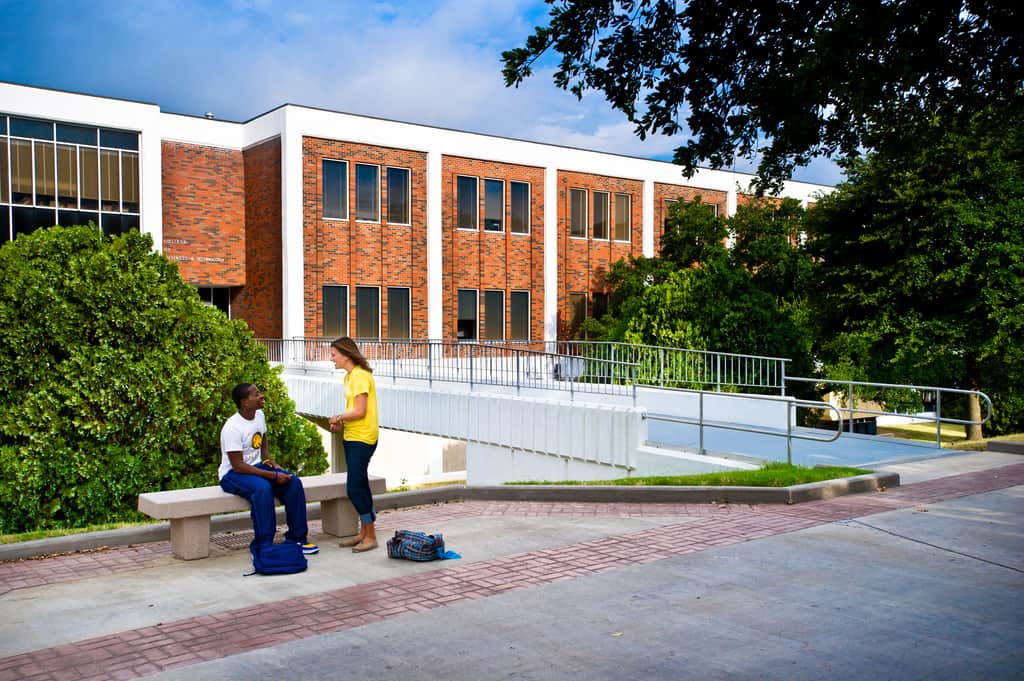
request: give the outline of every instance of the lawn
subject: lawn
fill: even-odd
[[[761,469],[751,470],[718,472],[695,475],[636,477],[599,481],[520,482],[511,484],[536,485],[613,485],[636,486],[729,486],[784,487],[872,473],[870,470],[842,467],[817,467],[811,468],[778,462],[770,462],[763,465]]]

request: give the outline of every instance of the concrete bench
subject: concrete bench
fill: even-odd
[[[205,487],[144,493],[138,496],[138,510],[151,517],[170,521],[170,528],[172,552],[176,557],[186,560],[205,558],[209,556],[210,517],[215,514],[249,510],[249,504],[244,498],[223,491],[218,485]],[[336,536],[346,536],[358,532],[358,515],[347,498],[346,487],[347,473],[339,473],[305,477],[301,477],[307,502],[320,502],[323,532]],[[370,475],[371,492],[377,494],[386,492],[385,478]]]

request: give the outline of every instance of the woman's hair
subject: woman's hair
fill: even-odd
[[[358,348],[354,340],[346,336],[337,339],[330,344],[334,348],[339,352],[347,357],[356,365],[372,373],[372,369],[367,361]]]

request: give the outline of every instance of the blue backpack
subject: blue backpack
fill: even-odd
[[[440,533],[434,534],[405,530],[398,530],[392,538],[387,541],[387,554],[389,558],[404,559],[418,561],[442,560],[460,558],[460,555],[452,551],[446,551],[443,538]]]
[[[308,564],[300,544],[289,542],[249,547],[253,557],[254,571],[245,576],[253,574],[262,574],[266,575],[295,573],[305,571]]]

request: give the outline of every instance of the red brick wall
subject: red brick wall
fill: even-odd
[[[182,278],[195,286],[242,286],[246,284],[245,199],[243,157],[241,151],[175,142],[163,141],[162,149],[163,251],[169,258],[177,261]]]
[[[478,291],[480,332],[481,338],[486,324],[483,292],[488,289],[505,291],[505,337],[510,338],[511,291],[530,291],[530,340],[542,341],[544,337],[544,284],[543,280],[544,240],[544,168],[452,156],[442,156],[443,338],[454,339],[457,333],[457,289],[474,289]],[[457,179],[459,175],[504,181],[505,207],[503,232],[483,230],[484,182],[478,182],[479,219],[477,231],[457,229]],[[511,233],[511,181],[530,183],[530,233],[526,234]]]
[[[349,333],[355,334],[355,286],[380,286],[380,318],[382,335],[386,333],[388,317],[386,287],[410,287],[411,317],[411,334],[413,338],[427,338],[426,153],[325,139],[305,137],[303,141],[303,219],[305,332],[307,336],[323,336],[322,287],[326,285],[347,285],[349,298]],[[324,219],[322,203],[322,163],[324,159],[348,161],[348,219]],[[380,165],[381,221],[373,223],[355,221],[355,167],[356,163]],[[388,223],[386,219],[387,193],[386,166],[410,169],[411,201],[410,225]]]
[[[718,215],[724,218],[726,214],[727,204],[727,193],[723,191],[704,189],[664,183],[654,183],[654,256],[660,255],[662,238],[664,233],[665,218],[667,218],[666,201],[679,200],[689,203],[699,197],[704,204],[714,205],[718,207]]]
[[[606,276],[611,264],[630,255],[638,256],[642,255],[642,181],[560,170],[557,177],[558,189],[559,298],[558,338],[566,337],[571,316],[569,293],[586,293],[588,297],[588,314],[593,301],[592,293],[607,291]],[[593,238],[594,191],[609,192],[610,234],[613,238],[616,194],[628,194],[631,198],[631,223],[629,242]],[[570,189],[587,189],[587,234],[586,238],[570,236]]]
[[[279,338],[283,335],[282,300],[281,169],[281,146],[279,138],[274,138],[244,150],[245,222],[245,286],[238,290],[232,301],[232,317],[245,320],[256,337]]]

